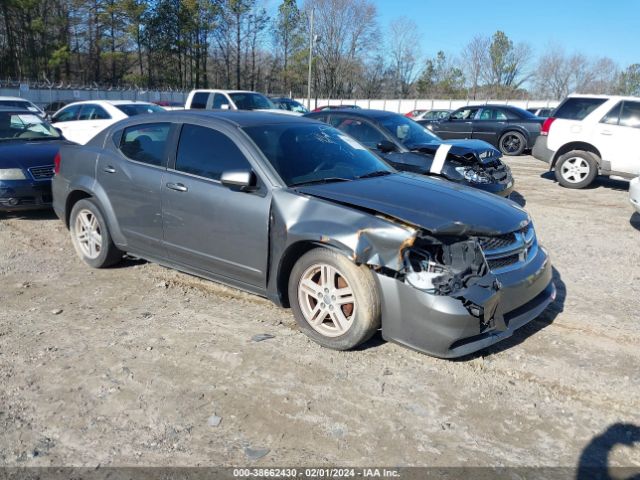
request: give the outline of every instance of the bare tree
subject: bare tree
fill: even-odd
[[[470,83],[471,93],[472,98],[475,99],[483,72],[489,70],[489,49],[491,42],[490,38],[482,35],[477,35],[465,46],[461,54],[463,66],[468,75],[467,77]]]
[[[322,83],[323,93],[331,97],[339,96],[352,93],[353,86],[357,83],[357,76],[368,48],[373,46],[378,35],[378,29],[376,21],[376,6],[369,0],[307,0],[304,7],[308,15],[313,7],[315,13],[314,17],[315,21],[314,32],[322,38],[317,47],[318,66],[316,70]]]
[[[406,17],[400,17],[390,23],[388,31],[388,47],[389,55],[392,65],[392,70],[395,80],[395,94],[401,98],[406,98],[411,91],[412,85],[415,81],[419,72],[416,67],[419,62],[421,54],[420,43],[420,36],[417,24]]]

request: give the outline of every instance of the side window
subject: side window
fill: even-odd
[[[71,106],[66,108],[62,110],[52,117],[52,123],[61,122],[72,121],[76,120],[81,106],[76,104],[75,106]]]
[[[111,117],[101,106],[93,104],[84,104],[81,108],[78,120],[95,120],[110,119]]]
[[[512,116],[508,114],[509,113],[502,110],[495,110],[495,115],[494,119],[498,121],[505,121],[512,117]]]
[[[157,166],[164,166],[166,157],[165,153],[171,124],[167,123],[157,123],[155,124],[148,124],[138,125],[126,128],[123,132],[120,143],[120,151],[127,157],[133,160]]]
[[[193,97],[191,102],[190,109],[206,109],[207,102],[209,97],[209,92],[196,92]]]
[[[479,120],[490,120],[495,119],[496,115],[496,111],[492,109],[483,108],[481,112],[479,118]]]
[[[215,93],[212,108],[215,109],[221,109],[223,105],[229,105],[229,102],[225,95],[219,93]]]
[[[622,102],[619,102],[603,117],[600,123],[603,123],[613,125],[618,125],[620,115],[620,111],[622,106]]]
[[[333,117],[331,122],[336,128],[358,140],[362,144],[370,148],[376,148],[377,144],[386,139],[384,135],[368,123],[356,118],[342,117],[334,117],[336,121],[334,122]]]
[[[209,128],[188,124],[182,126],[176,160],[176,170],[212,179],[219,180],[223,171],[236,170],[245,170],[251,168],[250,164],[243,154],[232,140],[221,132]]]
[[[452,114],[451,118],[455,120],[470,120],[474,119],[475,116],[479,109],[477,108],[466,108],[457,111]]]
[[[619,125],[629,127],[640,128],[640,102],[625,101],[624,100],[620,117]]]

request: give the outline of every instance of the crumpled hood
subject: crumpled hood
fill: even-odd
[[[19,168],[26,169],[39,166],[53,165],[55,156],[61,146],[71,143],[65,140],[40,140],[28,142],[11,140],[0,142],[0,168]]]
[[[482,140],[472,139],[454,139],[452,140],[443,140],[437,143],[412,145],[412,150],[419,150],[425,153],[435,154],[440,144],[446,144],[452,146],[449,153],[459,157],[463,157],[470,154],[479,162],[483,164],[489,163],[499,159],[502,153],[490,144]]]
[[[481,191],[439,179],[404,173],[398,173],[382,177],[344,182],[295,187],[298,192],[351,206],[376,212],[422,228],[434,234],[467,235],[497,235],[511,232],[521,229],[529,223],[529,215],[514,202]]]

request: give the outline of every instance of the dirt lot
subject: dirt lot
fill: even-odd
[[[632,214],[625,182],[604,181],[584,192],[562,189],[544,171],[544,165],[527,156],[509,160],[515,174],[518,198],[535,220],[539,237],[552,256],[560,298],[543,315],[511,339],[473,357],[454,362],[436,359],[375,339],[359,351],[339,353],[319,347],[297,332],[291,313],[256,297],[147,263],[130,261],[117,268],[91,271],[76,256],[64,225],[49,213],[2,216],[0,228],[0,465],[332,465],[487,465],[500,466],[523,465],[572,466],[585,463],[640,466],[640,216]],[[252,336],[269,332],[274,338],[255,343]]]

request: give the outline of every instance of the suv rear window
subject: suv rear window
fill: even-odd
[[[573,120],[582,120],[606,101],[606,99],[600,98],[589,98],[575,97],[566,99],[557,109],[553,116],[557,118]]]

